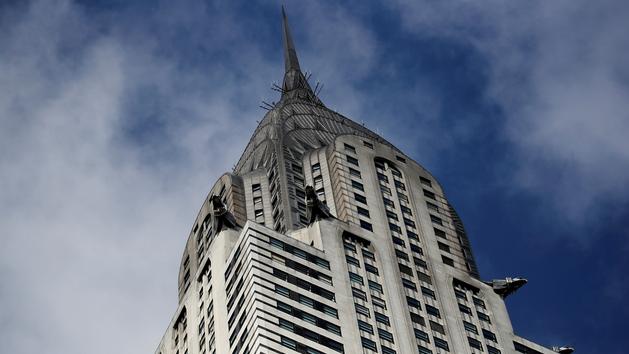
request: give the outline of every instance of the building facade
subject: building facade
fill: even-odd
[[[192,227],[180,265],[178,307],[155,354],[343,353],[538,353],[571,352],[570,348],[546,348],[515,335],[504,302],[504,297],[526,281],[519,279],[489,282],[481,281],[463,225],[438,182],[429,172],[389,142],[363,126],[327,108],[316,95],[301,70],[286,19],[283,13],[285,71],[280,101],[271,107],[255,131],[233,172],[224,174],[211,189]]]

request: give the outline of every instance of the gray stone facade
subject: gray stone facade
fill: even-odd
[[[489,283],[482,282],[462,223],[438,182],[428,171],[375,133],[326,107],[312,90],[301,71],[292,39],[284,16],[285,77],[282,88],[282,98],[266,115],[256,130],[233,172],[223,175],[212,188],[193,225],[182,259],[179,276],[179,305],[156,352],[160,354],[267,353],[542,353],[555,352],[515,335],[503,299]],[[310,222],[306,217],[305,186],[312,186],[319,200],[324,201],[333,217]],[[219,196],[239,225],[214,233],[211,196]]]

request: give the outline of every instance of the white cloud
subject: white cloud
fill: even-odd
[[[98,25],[87,19],[80,8],[68,1],[60,2],[36,2],[12,12],[3,26],[10,30],[0,37],[0,51],[11,54],[0,62],[0,84],[3,94],[0,100],[0,230],[0,274],[3,284],[0,293],[3,350],[14,353],[32,353],[44,349],[48,353],[140,353],[154,350],[176,304],[176,272],[188,229],[213,179],[232,166],[248,137],[227,138],[244,125],[252,130],[260,111],[252,101],[250,108],[231,103],[243,93],[238,81],[221,71],[220,67],[210,68],[209,81],[222,83],[221,91],[207,90],[207,81],[156,52],[150,40],[136,33],[126,39],[123,33],[97,33]],[[129,120],[138,119],[130,114],[155,109],[155,122],[141,122],[149,130],[151,124],[161,124],[161,140],[138,143],[130,137]],[[145,89],[149,89],[164,102],[133,101]],[[259,48],[248,49],[253,66]],[[137,104],[147,106],[132,109]]]
[[[270,97],[269,78],[280,80],[281,56],[266,58],[263,48],[269,44],[257,42],[243,34],[243,24],[218,5],[196,6],[194,2],[178,7],[165,2],[143,18],[150,28],[162,28],[171,40],[179,30],[190,34],[198,53],[205,53],[208,64],[196,67],[168,50],[175,49],[123,14],[88,17],[80,7],[69,1],[39,1],[13,8],[4,7],[0,19],[0,52],[5,53],[0,63],[0,228],[0,320],[0,339],[6,352],[25,354],[46,349],[46,353],[147,353],[155,349],[176,304],[176,273],[187,232],[202,200],[216,177],[235,163],[262,112],[257,101]],[[618,19],[584,25],[577,36],[570,31],[575,18],[556,15],[565,7],[540,4],[503,9],[497,4],[490,14],[471,2],[454,2],[455,7],[405,6],[404,17],[409,28],[473,41],[493,62],[492,96],[506,108],[508,133],[526,164],[520,165],[523,184],[537,189],[544,176],[534,169],[540,155],[549,164],[564,163],[572,176],[564,177],[556,195],[562,196],[579,182],[580,210],[598,198],[608,198],[626,179],[626,172],[594,174],[592,170],[609,171],[627,168],[626,72],[616,46],[623,38]],[[329,106],[356,118],[378,121],[362,104],[367,98],[353,85],[381,64],[383,54],[370,27],[353,19],[347,10],[331,5],[308,4],[303,11],[291,4],[289,18],[305,16],[306,27],[320,29],[308,35],[314,51],[297,43],[303,66],[312,69],[326,86],[323,96]],[[572,67],[570,57],[583,41],[588,43],[587,54]],[[410,96],[422,95],[430,107],[433,99],[420,81]],[[536,38],[533,54],[520,48]],[[589,117],[601,111],[596,125]],[[215,57],[230,58],[229,66]],[[435,107],[426,119],[439,115]],[[142,129],[156,132],[144,138]],[[591,32],[600,33],[591,44]],[[519,79],[525,67],[526,80]]]
[[[268,44],[246,38],[250,24],[234,17],[225,6],[190,2],[180,7],[166,1],[144,15],[140,24],[135,13],[85,13],[89,9],[68,1],[37,1],[3,9],[0,52],[8,53],[0,63],[0,213],[0,304],[0,339],[6,352],[24,354],[44,350],[48,353],[138,353],[154,351],[176,306],[176,275],[187,233],[202,201],[217,176],[233,167],[263,111],[258,107],[259,101],[273,95],[269,81],[281,76],[281,53],[266,59],[263,50]],[[357,44],[342,53],[339,39],[337,51],[327,51],[321,63],[367,57],[372,49]],[[348,25],[347,35],[365,44],[370,38],[364,27],[336,16],[327,31]],[[183,31],[195,50],[181,55],[171,51],[181,49],[176,42]],[[341,93],[354,97],[356,91],[349,85]],[[280,50],[278,5],[276,47]],[[325,75],[346,75],[339,71],[322,71]],[[189,57],[203,56],[201,66]],[[313,27],[318,18],[309,12]],[[327,10],[312,4],[314,12]]]
[[[506,184],[512,186],[511,181],[547,201],[559,220],[580,223],[602,203],[626,201],[629,197],[624,187],[629,183],[629,76],[626,23],[629,6],[620,1],[566,1],[474,2],[461,0],[446,2],[413,2],[400,0],[395,3],[406,29],[421,36],[434,36],[472,44],[487,60],[491,71],[488,97],[500,105],[505,115],[505,134],[515,150],[514,162],[517,168]]]

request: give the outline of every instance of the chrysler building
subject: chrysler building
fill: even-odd
[[[473,353],[572,353],[572,347],[544,347],[515,334],[503,299],[512,294],[527,282],[523,278],[481,279],[463,224],[438,181],[431,173],[378,134],[327,107],[304,76],[283,10],[284,75],[278,103],[271,104],[232,171],[224,174],[213,185],[194,220],[182,256],[178,279],[178,306],[155,353],[162,354],[348,353],[418,354]]]

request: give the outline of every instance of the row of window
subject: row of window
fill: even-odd
[[[413,260],[416,266],[427,269],[427,263],[419,257],[423,256],[423,249],[411,241],[419,242],[419,236],[413,231],[416,227],[416,223],[412,220],[413,214],[408,205],[408,197],[402,192],[406,190],[402,174],[386,161],[376,159],[375,163],[377,168],[384,205],[389,208],[384,211],[388,217],[392,240],[395,245],[406,249],[406,241],[395,235],[402,235],[402,228],[397,224],[400,220],[398,214],[390,209],[395,209],[395,202],[390,199],[392,196],[391,189],[385,184],[389,183],[389,178],[384,172],[390,172],[393,177],[395,187],[403,216],[402,220],[406,228],[406,232],[413,255]],[[402,285],[411,292],[420,291],[426,297],[436,301],[436,292],[427,286],[432,284],[430,276],[422,271],[417,270],[417,277],[426,284],[418,287],[416,283],[404,277],[401,278]],[[403,263],[411,261],[408,254],[395,246],[396,257],[404,262],[397,263],[401,274],[413,277],[413,269]],[[418,344],[419,353],[431,353],[433,352],[422,343],[430,343],[429,334],[415,327],[417,340],[423,344]],[[426,312],[436,320],[442,318],[439,309],[429,304],[425,304]],[[421,302],[413,297],[407,295],[407,301],[410,309],[421,310]],[[445,335],[445,330],[444,326],[430,319],[428,325],[435,332]],[[449,351],[448,341],[434,336],[434,345],[438,348]],[[410,311],[411,320],[421,326],[426,326],[426,321],[418,314]],[[428,181],[423,183],[431,183],[426,179],[422,179]]]
[[[397,352],[392,347],[395,343],[393,334],[386,329],[375,326],[368,322],[374,320],[384,326],[390,326],[390,319],[386,314],[387,308],[385,300],[382,297],[384,290],[382,285],[375,280],[380,275],[376,263],[375,254],[363,246],[357,246],[362,243],[353,242],[350,238],[344,237],[344,243],[347,265],[348,263],[349,271],[350,282],[354,284],[352,287],[352,293],[355,299],[354,303],[356,312],[358,315],[358,327],[361,332],[361,342],[364,349],[378,353],[378,345],[373,339],[376,335],[380,340],[380,348],[382,353],[393,354]],[[371,295],[371,302],[374,307],[372,318],[372,311],[367,307],[362,304],[369,301],[366,292],[360,289],[365,285],[369,288]],[[363,261],[361,266],[360,256],[361,254]],[[361,253],[359,256],[358,252],[359,247]]]
[[[279,317],[278,325],[282,328],[298,335],[314,342],[320,344],[340,353],[344,353],[344,348],[342,344],[325,336],[286,320]]]

